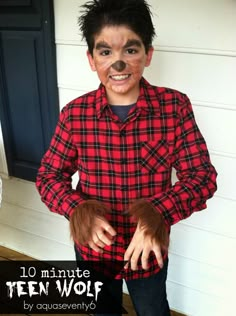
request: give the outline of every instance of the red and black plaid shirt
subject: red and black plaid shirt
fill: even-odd
[[[103,254],[98,254],[88,247],[77,245],[82,256],[87,260],[97,260],[101,259],[122,260],[136,228],[127,214],[127,209],[131,201],[142,198],[148,200],[163,216],[167,225],[170,226],[189,216],[194,212],[206,208],[206,200],[212,196],[216,189],[216,172],[210,161],[209,156],[205,142],[195,122],[191,104],[186,95],[174,90],[152,86],[143,78],[140,83],[140,94],[136,106],[131,109],[126,120],[122,122],[112,112],[107,102],[105,88],[101,85],[99,89],[84,95],[72,101],[62,110],[57,127],[49,148],[42,160],[37,179],[37,186],[43,201],[51,211],[61,214],[69,218],[76,206],[88,199],[100,200],[109,206],[110,212],[106,217],[117,232],[115,243],[111,246],[106,246]],[[129,279],[147,277],[159,271],[158,264],[152,254],[149,261],[150,270],[144,271],[139,264],[139,271],[122,271],[118,277]],[[71,177],[75,172],[79,172],[79,181],[76,191],[71,188]],[[171,180],[172,168],[176,169],[178,180],[173,186]]]

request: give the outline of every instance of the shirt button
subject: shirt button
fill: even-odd
[[[125,136],[126,132],[125,134],[125,130],[123,130],[120,132],[120,136]]]
[[[121,159],[121,164],[126,164],[127,162],[127,160],[125,159]]]
[[[124,185],[125,186],[122,186],[121,190],[124,191],[128,191],[128,186]]]

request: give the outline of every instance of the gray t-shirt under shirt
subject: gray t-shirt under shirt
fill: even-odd
[[[110,107],[113,113],[119,117],[119,118],[122,122],[126,119],[131,108],[135,106],[135,104],[130,104],[132,105],[110,105]]]

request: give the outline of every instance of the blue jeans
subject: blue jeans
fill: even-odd
[[[169,306],[167,299],[166,290],[166,283],[168,264],[168,259],[164,265],[163,269],[158,273],[147,278],[137,279],[126,281],[127,287],[132,301],[136,312],[137,316],[171,316]],[[109,290],[112,296],[115,297],[120,306],[122,306],[122,298],[123,280],[111,280],[109,286]],[[116,314],[96,314],[96,316],[121,316],[121,314]],[[80,255],[76,250],[76,256],[77,260],[82,260]]]

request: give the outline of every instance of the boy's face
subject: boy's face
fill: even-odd
[[[152,46],[146,54],[144,45],[140,37],[134,32],[125,26],[105,26],[100,33],[95,36],[95,42],[93,51],[93,55],[87,53],[90,65],[92,70],[97,72],[99,78],[103,85],[105,86],[108,100],[111,104],[118,104],[122,105],[135,103],[139,95],[139,83],[145,67],[149,66],[150,64],[153,52]]]

